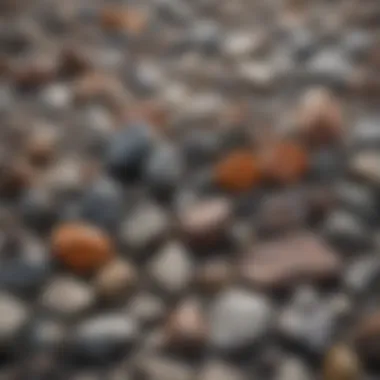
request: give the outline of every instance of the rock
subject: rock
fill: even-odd
[[[238,289],[230,289],[219,295],[211,307],[209,318],[210,332],[210,343],[215,349],[224,351],[229,353],[252,346],[267,332],[271,321],[271,316],[272,308],[268,300],[262,296],[257,294],[251,293]]]
[[[202,266],[197,267],[194,278],[195,285],[199,288],[202,293],[209,294],[217,293],[225,288],[230,284],[233,279],[234,275],[234,271],[231,264],[221,259],[213,259],[206,261]]]
[[[218,52],[220,48],[222,31],[221,31],[219,26],[216,22],[209,20],[204,21],[199,19],[192,29],[187,32],[187,37],[190,43],[193,48],[202,52],[206,54],[208,53],[210,54]]]
[[[184,163],[179,150],[170,145],[161,145],[154,149],[146,164],[144,172],[144,181],[149,187],[152,193],[160,199],[170,199],[173,192],[180,183],[184,169]]]
[[[186,241],[193,246],[208,246],[219,243],[225,239],[228,232],[228,228],[232,215],[232,205],[227,199],[221,198],[209,198],[183,207],[179,212],[178,218],[179,220],[179,227]]]
[[[259,157],[260,167],[264,178],[272,182],[284,185],[292,184],[292,183],[297,182],[304,176],[309,166],[309,161],[307,153],[303,147],[290,142],[282,142],[264,147]]]
[[[351,174],[360,179],[367,182],[371,185],[378,187],[380,183],[380,172],[379,168],[380,162],[380,156],[377,152],[373,151],[363,151],[353,156],[349,163],[349,169]]]
[[[365,116],[361,118],[360,117],[352,133],[351,142],[353,146],[359,149],[377,149],[380,145],[380,132],[378,126],[380,122],[380,118],[375,116]]]
[[[291,286],[300,281],[306,279],[310,281],[322,282],[339,276],[341,267],[341,260],[332,249],[317,237],[310,233],[301,231],[288,236],[259,244],[253,247],[252,252],[248,253],[242,261],[240,268],[240,272],[243,278],[250,283],[263,288],[281,288]]]
[[[74,272],[83,273],[93,272],[99,269],[107,263],[112,257],[114,253],[111,242],[107,234],[96,227],[87,224],[73,223],[70,223],[57,226],[52,235],[51,243],[53,252],[56,256],[63,264]]]
[[[193,264],[186,249],[178,242],[173,241],[166,244],[156,255],[148,265],[148,271],[154,283],[165,292],[171,295],[177,295],[184,291],[190,282],[193,274]],[[172,268],[176,268],[175,272]]]
[[[343,118],[341,106],[338,100],[334,96],[334,95],[324,88],[313,88],[304,94],[299,107],[297,118],[297,123],[299,128],[300,134],[304,136],[308,141],[315,145],[319,145],[334,141],[338,141],[341,139],[343,132]]]
[[[346,164],[345,156],[343,152],[337,147],[325,148],[327,147],[323,147],[317,151],[313,153],[310,159],[310,175],[312,179],[319,182],[334,182],[345,174]]]
[[[65,327],[59,322],[53,319],[43,317],[35,320],[31,325],[29,329],[27,341],[33,351],[48,351],[52,352],[60,346],[64,340],[65,332]]]
[[[331,306],[328,300],[322,300],[311,288],[300,288],[295,294],[291,302],[280,315],[278,324],[278,328],[281,336],[287,341],[306,351],[311,354],[319,355],[323,354],[328,346],[330,345],[337,322],[337,313]]]
[[[302,361],[296,358],[290,357],[291,358],[286,357],[278,367],[277,372],[276,370],[275,380],[311,380],[312,376],[311,371],[306,367]]]
[[[136,252],[140,252],[149,249],[153,248],[163,241],[166,236],[167,236],[171,226],[169,218],[165,211],[155,204],[153,203],[143,203],[136,206],[122,223],[119,233],[119,238],[122,244]]]
[[[118,357],[122,356],[135,340],[138,333],[138,328],[133,320],[126,315],[111,313],[95,316],[83,321],[74,328],[73,333],[69,338],[70,351],[74,356],[82,359],[96,363],[103,363]]]
[[[258,163],[254,156],[248,151],[236,151],[231,153],[227,156],[220,160],[214,169],[214,178],[215,182],[221,189],[237,193],[243,192],[251,189],[259,183],[261,179],[261,174]]]
[[[112,300],[124,298],[130,295],[133,290],[134,290],[138,280],[138,275],[134,267],[126,261],[119,259],[117,259],[107,264],[97,275],[94,282],[95,288],[100,297],[108,300]]]
[[[216,360],[210,360],[204,365],[196,379],[199,380],[247,380],[247,376],[235,365]]]
[[[325,358],[323,366],[323,380],[359,380],[361,377],[360,361],[355,352],[348,346],[344,344],[339,344],[332,347],[328,352]]]
[[[82,218],[88,222],[108,231],[114,231],[117,227],[122,219],[124,206],[124,194],[121,188],[116,183],[109,179],[101,178],[89,187],[84,193],[80,207],[81,209],[80,214]]]
[[[184,351],[199,352],[204,346],[207,341],[208,329],[200,304],[195,300],[185,300],[178,305],[169,315],[165,327],[165,338],[167,347],[177,352],[180,351]]]
[[[119,131],[112,136],[105,153],[105,162],[108,172],[115,178],[123,182],[138,179],[142,174],[144,163],[152,150],[153,144],[152,136],[148,126],[144,125],[132,125],[120,131]]]
[[[27,309],[22,302],[8,294],[4,292],[0,294],[0,344],[3,349],[8,348],[13,345],[28,321],[29,313]]]
[[[165,310],[165,306],[163,302],[160,298],[148,293],[142,293],[137,295],[130,301],[130,305],[128,309],[130,314],[132,318],[136,319],[137,322],[143,326],[154,324],[160,320],[164,317]]]
[[[339,249],[346,251],[351,251],[364,250],[368,249],[372,246],[373,242],[370,231],[369,232],[368,227],[352,214],[342,210],[337,210],[329,215],[322,228],[322,232],[326,239]]]
[[[194,372],[192,368],[186,364],[169,358],[157,356],[152,356],[150,357],[144,357],[138,365],[137,375],[143,378],[149,380],[193,380]]]
[[[70,87],[64,84],[58,83],[54,83],[44,88],[41,94],[41,102],[48,110],[55,111],[62,111],[67,110],[71,106],[72,100],[72,93]]]
[[[72,318],[79,316],[89,310],[94,305],[95,297],[93,290],[90,286],[83,282],[72,277],[62,276],[53,279],[50,284],[48,284],[41,297],[40,303],[46,310],[61,317]]]
[[[347,55],[351,57],[354,61],[360,61],[364,58],[367,57],[373,43],[373,38],[370,32],[362,30],[356,29],[358,30],[353,30],[344,35],[342,43],[342,47]]]

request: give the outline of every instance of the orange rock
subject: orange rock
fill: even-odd
[[[215,182],[222,188],[229,191],[238,192],[248,190],[256,185],[261,180],[261,175],[258,164],[256,161],[254,156],[248,151],[241,150],[233,152],[223,159],[215,168]]]
[[[260,155],[260,166],[265,178],[275,183],[286,184],[295,182],[301,179],[308,169],[308,157],[306,152],[301,146],[291,142],[279,142],[271,145],[264,149]]]
[[[103,8],[101,15],[101,24],[104,29],[113,30],[125,30],[132,33],[137,34],[141,33],[146,27],[147,23],[147,15],[140,10],[136,9],[114,7]]]
[[[305,96],[301,104],[298,116],[298,124],[302,135],[306,137],[308,141],[314,144],[322,144],[331,141],[339,140],[343,133],[343,119],[341,105],[334,95],[325,89],[319,88],[308,91]]]
[[[96,227],[90,225],[78,223],[69,223],[57,227],[53,233],[52,238],[52,248],[54,253],[62,263],[75,272],[85,274],[93,272],[107,263],[113,255],[113,249],[112,244],[108,236]]]

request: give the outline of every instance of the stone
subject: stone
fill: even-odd
[[[322,282],[339,277],[341,268],[341,259],[331,248],[316,236],[311,233],[303,231],[299,231],[287,236],[258,244],[243,258],[240,267],[241,276],[249,283],[256,286],[267,289],[275,289],[292,286],[300,281],[305,280],[318,282]]]
[[[258,294],[252,293],[239,289],[229,289],[219,295],[211,306],[209,317],[210,333],[210,343],[212,347],[223,352],[232,353],[250,347],[263,337],[270,327],[272,312],[272,307],[269,301],[264,297]]]
[[[95,295],[93,289],[85,283],[72,277],[64,276],[53,278],[50,284],[47,284],[45,289],[42,294],[40,303],[47,311],[57,315],[58,316],[66,318],[73,318],[82,315],[94,305],[95,301]]]
[[[138,281],[138,275],[136,269],[131,264],[124,260],[120,259],[115,259],[102,268],[97,275],[94,281],[94,285],[97,292],[100,297],[106,300],[124,299],[130,295],[135,288]]]
[[[375,151],[362,151],[355,155],[350,159],[349,166],[349,170],[351,174],[360,179],[366,182],[371,185],[378,187],[380,183],[380,172],[379,168],[380,162],[380,155]]]
[[[112,243],[107,235],[101,230],[96,227],[87,224],[79,223],[68,223],[56,227],[52,234],[51,242],[53,254],[67,267],[71,270],[78,273],[90,273],[99,269],[107,263],[112,257],[114,253],[112,247]]]
[[[256,161],[254,156],[248,151],[235,151],[220,160],[214,169],[214,178],[216,185],[222,189],[235,193],[240,193],[254,188],[261,180],[261,173],[258,162]]]
[[[370,248],[373,243],[370,231],[367,226],[351,213],[341,210],[336,210],[328,216],[322,228],[323,235],[331,244],[344,251],[351,251],[366,250]]]
[[[380,145],[380,132],[378,126],[380,122],[380,118],[375,116],[371,116],[365,115],[360,118],[357,122],[351,136],[351,144],[355,147],[359,149],[377,149]]]
[[[131,300],[128,308],[130,316],[133,318],[142,326],[151,325],[159,321],[164,317],[165,313],[165,306],[162,300],[158,297],[152,294],[148,293],[139,293]]]
[[[13,345],[28,321],[29,313],[26,307],[21,301],[8,294],[3,291],[0,295],[0,344],[3,348],[7,348],[11,345]]]
[[[346,158],[344,152],[338,147],[323,147],[312,154],[310,158],[310,177],[314,180],[320,182],[333,182],[340,178],[345,174],[346,164]]]
[[[29,329],[27,341],[31,348],[36,351],[52,351],[58,348],[64,340],[66,330],[63,324],[53,319],[49,318],[42,317],[37,319],[33,321]]]
[[[197,352],[204,347],[207,341],[208,331],[208,327],[203,314],[200,304],[196,300],[190,299],[181,302],[169,315],[166,321],[165,328],[165,339],[167,347],[176,351],[185,351]]]
[[[305,350],[310,354],[319,355],[323,354],[330,344],[333,338],[333,334],[338,322],[338,317],[337,310],[331,306],[330,300],[320,298],[313,289],[306,287],[301,287],[295,293],[289,305],[287,305],[280,315],[278,323],[278,329],[281,336],[287,341]]]
[[[171,226],[169,217],[163,209],[154,203],[143,203],[136,206],[121,224],[119,234],[119,238],[122,244],[136,252],[136,253],[150,248],[153,248],[165,239],[169,232]]]
[[[186,248],[180,243],[175,241],[171,241],[164,246],[148,264],[148,272],[153,282],[161,289],[169,295],[177,295],[183,292],[189,284],[193,275],[193,263]]]
[[[69,340],[70,352],[76,357],[96,363],[107,362],[115,358],[122,356],[131,346],[135,340],[138,333],[138,327],[132,319],[126,315],[115,313],[107,313],[95,316],[83,321],[76,325]]]
[[[305,365],[302,361],[297,358],[290,357],[286,357],[279,365],[274,378],[276,380],[310,380],[313,378],[311,372]]]
[[[179,227],[185,240],[191,245],[198,246],[209,246],[224,240],[227,236],[229,223],[232,216],[232,206],[228,199],[221,198],[212,198],[208,199],[202,200],[181,208],[178,213]]]
[[[282,142],[264,147],[260,155],[259,160],[262,173],[266,180],[284,185],[291,184],[300,180],[305,174],[309,166],[309,161],[307,153],[303,147],[294,143],[288,142]]]
[[[196,380],[246,380],[249,378],[235,365],[218,360],[209,360],[201,369],[199,374]]]
[[[323,380],[359,380],[361,377],[361,366],[360,361],[356,354],[351,347],[345,344],[336,344],[330,349],[326,355],[323,365]]]

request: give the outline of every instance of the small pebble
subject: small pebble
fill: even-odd
[[[279,366],[278,365],[277,371],[275,376],[275,380],[310,380],[313,378],[311,372],[300,359],[291,357],[289,358],[285,358]]]
[[[107,263],[113,256],[113,251],[112,244],[109,238],[104,232],[93,226],[85,224],[71,223],[57,226],[53,232],[51,240],[52,250],[56,256],[66,267],[75,272],[84,274],[93,272],[99,269]]]
[[[237,366],[223,361],[215,360],[210,360],[204,365],[199,374],[196,380],[248,380],[248,378],[241,369]]]
[[[141,293],[143,294],[138,294],[131,300],[130,305],[128,309],[131,316],[137,320],[142,326],[150,325],[155,323],[161,320],[165,315],[165,306],[162,299],[149,293]]]
[[[371,185],[378,187],[380,183],[380,172],[379,168],[380,160],[380,155],[375,151],[363,151],[355,155],[350,159],[349,166],[349,170],[351,174],[357,178],[366,182]]]

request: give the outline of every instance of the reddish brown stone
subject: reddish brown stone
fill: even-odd
[[[242,192],[251,189],[259,183],[261,179],[261,174],[257,160],[255,158],[251,152],[242,150],[233,152],[219,162],[215,169],[215,181],[218,186],[225,190],[236,192]]]
[[[63,75],[73,76],[83,74],[91,69],[92,65],[90,60],[85,54],[81,48],[73,46],[67,46],[62,49],[60,56],[60,74]]]
[[[91,273],[105,265],[111,259],[114,254],[113,248],[109,237],[103,232],[94,226],[77,223],[71,223],[58,226],[53,232],[51,243],[53,252],[63,264],[73,271],[82,274]]]
[[[339,275],[341,265],[341,261],[334,251],[316,236],[311,233],[302,231],[283,238],[263,243],[253,247],[251,251],[243,258],[240,268],[240,272],[243,278],[248,282],[254,285],[265,288],[280,288],[290,286],[303,279],[319,282],[335,278]]]
[[[139,34],[146,28],[148,19],[147,14],[141,10],[129,8],[121,7],[107,7],[102,10],[101,17],[101,24],[104,29],[111,30],[125,30],[131,33],[135,34]]]
[[[308,168],[309,163],[307,154],[304,148],[301,146],[291,142],[281,142],[279,143],[271,144],[263,149],[260,155],[260,165],[264,177],[270,181],[281,184],[290,184],[298,181],[304,176]]]

